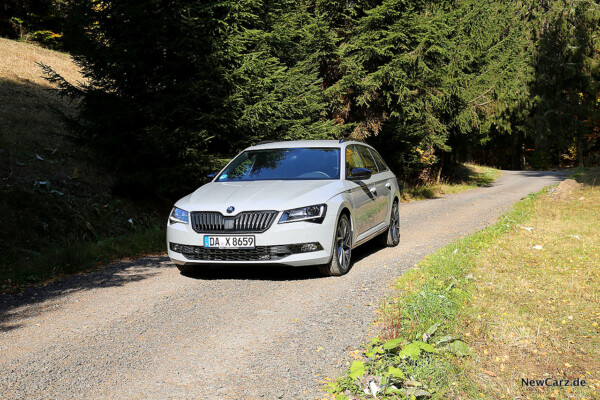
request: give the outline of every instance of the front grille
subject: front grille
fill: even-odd
[[[198,233],[261,233],[266,231],[273,223],[278,213],[277,211],[253,211],[249,212],[243,212],[234,217],[227,217],[217,212],[191,212],[191,224],[193,229]]]
[[[171,250],[181,252],[186,259],[202,261],[256,261],[279,260],[292,254],[286,245],[269,246],[258,246],[252,249],[216,249],[197,246],[179,245],[171,243]],[[182,246],[176,248],[173,246]]]

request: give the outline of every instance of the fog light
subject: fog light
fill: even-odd
[[[175,243],[170,243],[170,247],[172,251],[180,253],[182,252],[182,245]]]
[[[306,243],[301,245],[300,250],[302,252],[307,252],[316,251],[317,249],[317,245],[314,243]]]
[[[301,253],[312,252],[316,251],[323,250],[323,247],[317,242],[313,242],[311,243],[304,243],[288,245],[287,246],[292,253]]]

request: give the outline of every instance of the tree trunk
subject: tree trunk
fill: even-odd
[[[584,167],[583,151],[584,145],[584,136],[582,132],[579,132],[577,136],[576,146],[577,156],[577,166],[580,167]]]
[[[521,133],[515,132],[513,135],[512,151],[511,158],[511,169],[516,170],[521,170],[523,166],[521,163],[522,157],[522,147]]]
[[[442,154],[442,155],[440,164],[437,175],[436,184],[438,184],[439,185],[441,181],[441,176],[443,168],[444,163],[445,153]]]

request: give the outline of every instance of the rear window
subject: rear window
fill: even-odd
[[[378,167],[380,172],[385,171],[389,169],[378,152],[372,149],[369,149],[374,158],[376,163]]]
[[[364,162],[366,168],[370,170],[374,173],[378,173],[378,168],[368,148],[364,146],[358,146],[358,150]]]

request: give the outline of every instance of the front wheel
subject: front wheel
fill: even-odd
[[[386,232],[383,233],[380,237],[380,241],[382,245],[389,247],[394,247],[398,245],[400,241],[400,233],[399,210],[398,202],[396,199],[393,204],[390,219],[390,224]]]
[[[340,276],[346,274],[350,268],[352,250],[351,245],[352,239],[350,223],[347,215],[342,214],[339,219],[334,235],[334,242],[333,253],[331,260],[328,264],[319,266],[319,271],[326,276]]]

